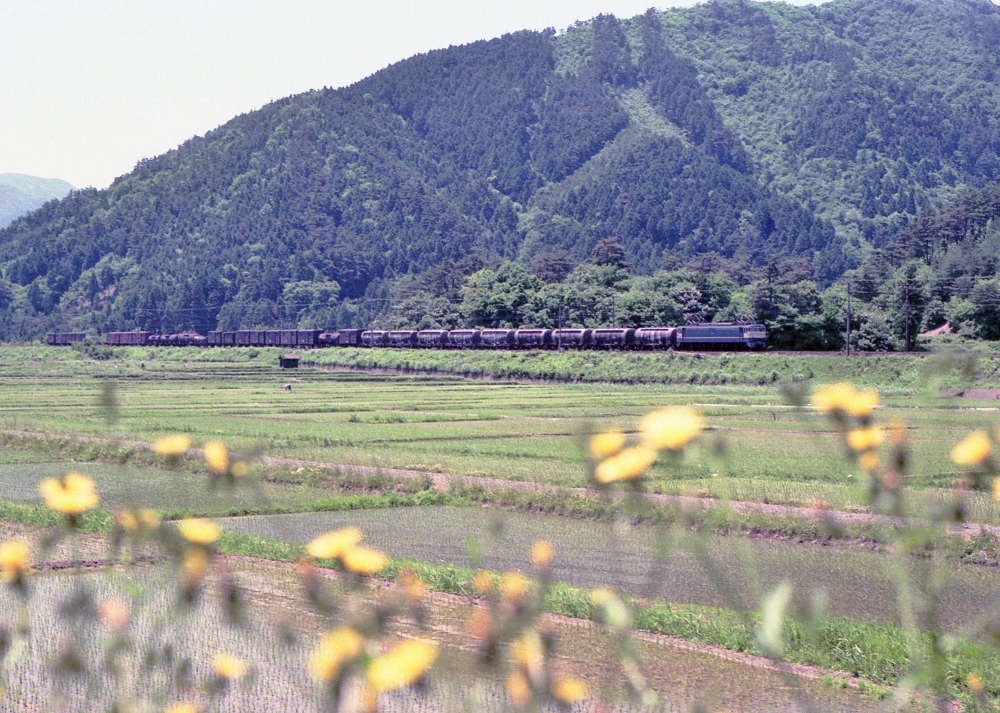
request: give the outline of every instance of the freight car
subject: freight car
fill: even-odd
[[[116,332],[110,332],[106,334],[105,342],[109,345],[116,346],[145,346],[149,344],[151,333],[143,331],[120,331]]]
[[[47,334],[47,344],[51,346],[67,346],[74,343],[84,341],[87,337],[86,332],[58,332]]]

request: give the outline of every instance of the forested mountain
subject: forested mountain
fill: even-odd
[[[937,210],[1000,175],[1000,9],[987,0],[834,0],[819,7],[715,0],[701,5],[624,19],[604,15],[561,32],[523,32],[412,57],[346,88],[318,90],[275,102],[141,164],[103,191],[85,190],[45,206],[0,232],[0,338],[29,338],[55,326],[100,329],[142,327],[155,330],[297,324],[335,327],[380,322],[512,321],[490,311],[489,287],[514,281],[536,297],[547,286],[590,292],[598,299],[640,284],[644,302],[671,303],[654,315],[753,313],[781,329],[810,313],[813,326],[837,323],[836,301],[821,301],[818,291],[877,262],[921,211]],[[709,308],[712,275],[726,277],[726,301]],[[804,306],[793,319],[777,313],[791,302]],[[553,312],[551,300],[532,313],[536,321]],[[597,256],[620,246],[624,254],[608,261]],[[588,306],[575,319],[603,320]],[[816,339],[835,345],[829,329]]]
[[[0,229],[5,228],[14,220],[42,206],[48,201],[65,197],[73,189],[72,185],[59,179],[46,179],[20,174],[0,174]]]

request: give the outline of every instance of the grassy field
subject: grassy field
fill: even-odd
[[[489,537],[501,515],[443,490],[458,477],[573,487],[588,485],[582,438],[594,429],[617,428],[632,432],[642,414],[666,404],[695,404],[710,428],[681,461],[664,459],[651,470],[648,486],[653,492],[867,512],[865,476],[845,458],[839,437],[819,415],[786,405],[787,392],[845,378],[884,392],[878,421],[907,420],[915,465],[907,480],[911,506],[944,496],[958,472],[947,453],[969,430],[994,426],[998,404],[939,396],[938,387],[999,382],[1000,361],[986,355],[966,374],[962,362],[935,357],[895,356],[854,358],[770,355],[528,354],[320,351],[308,355],[319,366],[286,373],[275,366],[277,350],[122,349],[103,362],[86,359],[73,350],[3,347],[0,355],[0,500],[38,504],[38,481],[76,469],[95,478],[105,511],[134,504],[170,513],[248,514],[225,521],[236,553],[291,560],[310,537],[343,524],[360,524],[371,543],[396,556],[439,567],[443,590],[451,591],[449,568],[529,569],[527,547],[541,537],[556,542],[558,579],[577,588],[611,584],[634,596],[665,602],[646,628],[748,652],[755,646],[743,626],[730,642],[725,617],[759,609],[761,598],[782,581],[794,582],[799,593],[822,589],[838,622],[829,640],[797,659],[894,683],[903,663],[889,557],[845,543],[832,548],[781,541],[705,536],[661,543],[652,527],[507,512],[502,537]],[[198,446],[211,438],[279,460],[256,464],[236,496],[204,490],[205,471],[194,456],[173,471],[156,464],[140,445],[177,431],[191,434]],[[955,633],[997,608],[997,569],[933,560],[940,576],[948,580],[944,624]],[[787,710],[785,694],[754,694],[748,699],[721,693],[716,704],[749,711]],[[969,519],[1000,526],[1000,507],[984,494],[971,497]],[[741,691],[753,690],[753,675],[730,671],[712,674],[693,665],[698,675],[668,674],[693,683],[701,676],[723,676]],[[844,642],[871,634],[873,651],[856,665]],[[1,504],[12,519],[42,522],[31,510]],[[306,700],[302,682],[290,679],[283,700]],[[455,690],[445,681],[437,691],[448,701],[419,709],[448,710]],[[371,475],[350,482],[343,465],[373,468]],[[404,482],[384,476],[391,468],[427,475]],[[830,709],[863,710],[856,700],[847,705],[831,692]],[[114,387],[114,418],[100,403],[110,384]],[[94,532],[107,531],[106,514],[85,520]],[[704,544],[701,560],[684,547],[688,540]],[[485,374],[534,379],[523,381],[468,378]],[[671,605],[708,608],[686,620],[688,609],[670,610]],[[693,700],[686,694],[675,703],[678,711]],[[388,710],[413,710],[411,700]],[[360,371],[363,366],[408,373]],[[972,657],[1000,671],[993,659]]]
[[[462,567],[483,567],[495,571],[531,571],[530,547],[538,539],[547,539],[557,547],[554,575],[558,581],[584,588],[611,586],[635,596],[682,603],[750,610],[756,609],[764,595],[783,581],[791,582],[805,603],[813,592],[824,592],[832,616],[874,621],[898,621],[897,589],[892,577],[894,564],[888,555],[858,549],[799,545],[783,541],[749,540],[712,536],[695,540],[676,529],[665,534],[646,526],[624,529],[611,523],[576,521],[553,516],[495,512],[481,509],[448,507],[401,508],[347,512],[238,517],[221,521],[229,531],[286,541],[307,542],[326,531],[354,524],[366,532],[366,540],[395,557]],[[942,562],[936,565],[950,584],[945,604],[945,628],[957,634],[967,623],[1000,606],[1000,570]],[[720,583],[706,577],[705,562],[726,574]],[[412,537],[415,532],[426,533],[424,537]]]

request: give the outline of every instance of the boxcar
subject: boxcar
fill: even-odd
[[[299,329],[297,332],[297,346],[304,346],[313,347],[319,345],[319,337],[322,330],[316,329]]]
[[[387,346],[409,348],[418,346],[418,332],[415,330],[394,330],[388,332],[385,338],[385,342]]]
[[[515,331],[510,329],[486,329],[481,331],[480,346],[484,348],[513,348],[515,345]]]
[[[417,335],[418,346],[426,348],[443,348],[448,346],[449,331],[445,330],[436,329],[434,330],[420,330]]]
[[[361,344],[366,347],[382,347],[387,345],[388,332],[380,330],[367,330],[362,332],[361,337]]]
[[[545,349],[552,347],[552,330],[546,329],[519,329],[515,331],[515,346],[519,349]]]
[[[109,345],[120,346],[146,346],[149,342],[150,333],[138,331],[121,331],[117,332],[110,332],[106,334],[105,342]]]
[[[338,333],[338,344],[341,346],[358,346],[362,345],[362,335],[365,330],[352,328],[350,329],[341,329]]]
[[[585,329],[570,328],[553,330],[552,335],[552,344],[555,348],[572,349],[581,349],[590,348],[593,344],[593,330]]]
[[[85,332],[58,332],[47,334],[47,344],[54,346],[65,346],[77,342],[84,341],[87,336]]]
[[[637,348],[644,349],[670,349],[676,347],[676,338],[677,332],[676,328],[666,327],[650,327],[646,328],[637,328],[635,335],[635,344]]]
[[[635,329],[629,328],[602,328],[593,330],[593,341],[595,348],[612,349],[630,349],[634,347],[635,343]]]
[[[458,330],[449,330],[447,337],[447,346],[455,348],[475,348],[481,345],[482,331],[475,329],[460,329]]]

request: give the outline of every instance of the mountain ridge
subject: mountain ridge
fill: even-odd
[[[806,259],[814,278],[827,284],[893,239],[922,209],[942,207],[968,187],[980,187],[1000,174],[1000,90],[997,85],[1000,10],[985,0],[920,0],[872,3],[844,0],[808,7],[719,0],[689,8],[622,19],[604,15],[560,33],[527,31],[417,55],[340,90],[319,90],[279,100],[139,165],[104,191],[85,190],[18,220],[0,235],[0,266],[8,294],[0,337],[29,337],[50,326],[171,329],[309,322],[333,327],[366,322],[389,310],[401,288],[446,261],[470,275],[480,266],[559,253],[580,264],[603,239],[616,238],[639,275],[703,254],[759,266],[779,256]]]
[[[0,174],[0,230],[18,218],[40,207],[50,200],[55,200],[65,197],[74,187],[62,179],[50,179],[14,173]]]

